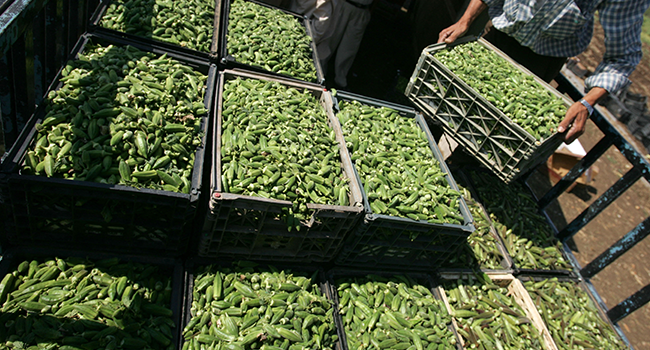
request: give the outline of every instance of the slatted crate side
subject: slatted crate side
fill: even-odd
[[[84,247],[91,241],[97,242],[102,249],[118,252],[128,249],[136,253],[146,249],[153,253],[162,252],[179,256],[185,253],[193,220],[195,216],[202,184],[203,161],[206,148],[210,148],[205,132],[211,119],[206,115],[200,116],[201,143],[196,149],[188,193],[182,193],[92,182],[23,174],[21,168],[28,150],[34,145],[36,132],[35,125],[44,120],[46,104],[42,104],[21,134],[19,140],[6,155],[2,164],[2,171],[7,179],[6,203],[10,204],[13,218],[8,224],[7,237],[11,245],[54,245]],[[216,67],[201,62],[185,61],[180,57],[173,57],[181,63],[208,76],[203,102],[209,114],[214,114],[213,101]],[[75,58],[91,43],[124,47],[130,44],[122,40],[87,34],[80,38],[71,57]],[[50,87],[50,92],[60,88],[63,66]],[[134,46],[142,51],[161,55],[167,52],[144,46]]]
[[[558,350],[546,326],[534,305],[530,296],[519,280],[513,274],[507,273],[497,273],[489,272],[484,274],[491,279],[493,283],[501,287],[505,287],[509,290],[507,296],[512,297],[517,304],[521,307],[533,325],[539,333],[544,345],[547,350]],[[450,272],[443,272],[438,274],[439,289],[443,300],[450,314],[453,315],[453,308],[449,301],[443,286],[444,281],[449,281],[461,279],[465,276],[472,276],[475,274],[463,272],[458,273]],[[456,320],[456,317],[452,317],[453,324],[457,329],[461,328]],[[459,337],[464,348],[466,348],[463,337]]]
[[[282,221],[282,209],[292,207],[291,201],[228,193],[224,192],[221,181],[222,177],[221,144],[222,124],[221,113],[224,101],[221,96],[225,82],[233,78],[247,78],[279,83],[299,90],[308,91],[320,99],[321,104],[327,115],[330,128],[333,124],[331,97],[318,85],[266,74],[241,70],[225,70],[221,75],[218,89],[217,118],[215,125],[213,151],[215,161],[211,176],[211,195],[209,205],[210,209],[205,221],[199,245],[199,254],[203,257],[221,255],[259,259],[270,259],[284,261],[299,258],[305,261],[329,262],[338,253],[348,232],[356,226],[363,210],[360,186],[353,175],[351,161],[346,149],[340,148],[340,156],[343,173],[349,180],[349,205],[345,206],[308,203],[307,208],[314,213],[310,220],[300,224],[300,231],[288,231],[286,223]],[[336,136],[338,141],[342,136],[337,131]]]
[[[507,183],[526,173],[549,156],[562,142],[560,135],[556,132],[544,140],[537,140],[520,126],[515,123],[483,96],[470,87],[436,59],[433,54],[437,51],[447,48],[447,44],[434,44],[424,49],[407,88],[406,95],[431,118],[438,121],[448,133],[472,155],[476,157],[485,166],[493,171],[503,181]],[[573,102],[559,93],[548,84],[517,63],[484,39],[477,39],[479,43],[495,53],[524,74],[530,76],[552,94],[568,106]],[[468,38],[453,45],[461,45],[477,38]]]

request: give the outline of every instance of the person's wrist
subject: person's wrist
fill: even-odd
[[[590,117],[593,113],[594,109],[592,105],[587,101],[584,99],[580,99],[579,101],[587,110]]]

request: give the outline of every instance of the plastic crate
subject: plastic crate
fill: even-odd
[[[218,57],[218,35],[219,21],[221,14],[221,1],[215,0],[215,8],[213,12],[213,29],[212,33],[206,33],[206,40],[211,40],[210,50],[207,52],[188,48],[180,44],[176,44],[171,41],[166,41],[153,39],[153,31],[148,36],[144,36],[103,27],[101,22],[110,5],[119,2],[114,0],[103,0],[99,4],[92,16],[89,31],[100,34],[107,34],[112,36],[121,37],[131,42],[159,46],[168,51],[174,51],[192,57],[206,61],[216,61]],[[145,1],[133,2],[129,5],[130,10],[135,11],[139,10],[156,15],[163,11],[162,9],[156,11],[153,7],[163,7],[154,1],[146,0]],[[181,35],[180,31],[186,29],[177,27],[173,35]],[[136,25],[141,26],[144,21],[138,20]],[[146,8],[147,2],[152,6],[151,8]],[[196,10],[200,10],[193,5],[191,9]],[[178,15],[187,16],[179,12]],[[174,1],[169,1],[170,5]]]
[[[70,258],[98,263],[102,261],[112,261],[117,258],[119,263],[132,263],[155,267],[152,277],[170,278],[170,285],[163,285],[163,290],[171,287],[170,294],[170,302],[164,306],[172,310],[171,320],[176,326],[171,328],[172,335],[171,344],[176,344],[178,340],[182,306],[184,277],[182,260],[174,258],[104,253],[91,249],[78,250],[26,247],[15,247],[6,251],[0,264],[0,275],[4,277],[17,269],[19,262],[36,260],[39,264],[54,258],[66,259]],[[99,313],[99,317],[106,319],[102,323],[97,319],[82,318],[78,316],[63,317],[55,316],[53,311],[40,313],[20,311],[15,313],[3,312],[0,316],[4,325],[8,321],[25,314],[32,322],[41,321],[45,324],[50,324],[51,321],[61,321],[73,326],[74,332],[69,328],[58,330],[64,335],[52,341],[61,345],[67,344],[63,337],[68,336],[68,340],[76,336],[81,336],[83,331],[95,330],[99,331],[118,327],[110,324],[111,319]],[[128,333],[131,337],[140,338],[139,334],[131,327],[129,331],[125,328],[114,331],[107,330],[111,335],[120,332],[120,339]],[[122,310],[122,314],[129,312],[131,316],[139,317],[143,320],[151,319],[156,316],[138,314],[143,312],[134,308],[129,310]],[[91,279],[94,273],[102,273],[103,267],[88,266],[86,277]],[[6,334],[9,327],[3,327],[0,331],[3,339],[9,339],[10,334]],[[164,348],[153,340],[148,342],[148,348]],[[142,286],[149,281],[128,281],[127,286],[140,282]],[[82,281],[73,282],[68,280],[71,286],[71,291],[75,291],[74,285]],[[152,328],[153,322],[149,321],[145,324]],[[117,278],[125,275],[114,274],[111,276]],[[88,338],[85,343],[90,344],[92,339]],[[63,280],[67,278],[59,276],[57,280]],[[120,314],[111,321],[121,318]],[[108,343],[110,338],[101,340]],[[14,286],[6,286],[12,290]],[[98,268],[96,272],[90,270]],[[7,300],[3,300],[1,307]],[[82,331],[76,331],[81,327]],[[36,346],[36,341],[32,344]],[[39,301],[38,297],[35,301]]]
[[[371,270],[340,268],[334,268],[327,272],[330,290],[329,288],[330,299],[334,301],[336,306],[336,310],[335,318],[340,335],[341,343],[344,347],[343,350],[352,350],[347,343],[347,335],[345,326],[340,313],[340,308],[337,279],[350,283],[354,281],[361,287],[362,281],[371,280],[367,277],[374,279],[379,279],[383,282],[389,281],[393,281],[397,283],[405,283],[405,280],[411,283],[418,284],[425,287],[431,291],[435,299],[443,301],[440,288],[436,286],[430,275],[423,273],[406,272],[386,270]],[[462,350],[460,338],[452,323],[447,326],[453,334],[455,341],[455,349]],[[383,291],[377,291],[374,295],[375,297]],[[376,309],[374,305],[370,305],[370,309]],[[390,305],[383,303],[388,309]],[[366,331],[357,330],[361,333],[365,333]]]
[[[363,191],[365,214],[363,220],[355,230],[351,233],[336,260],[337,265],[369,268],[373,267],[384,268],[434,269],[454,255],[462,244],[466,244],[466,240],[469,234],[474,231],[471,215],[464,200],[460,198],[459,203],[460,211],[464,219],[462,224],[436,224],[425,221],[373,213],[368,200],[367,193]],[[410,108],[353,94],[338,92],[336,98],[340,100],[354,100],[370,106],[392,108],[405,118],[414,118],[427,136],[433,156],[437,159],[449,185],[454,190],[458,190],[456,183],[446,165],[422,115]],[[362,184],[355,167],[355,175]],[[341,128],[337,118],[337,128]]]
[[[534,292],[538,288],[532,287],[533,292],[523,284],[530,281],[535,283],[545,281],[548,283],[564,283],[573,285],[575,294],[566,296],[566,303],[575,305],[581,302],[579,292],[588,298],[587,303],[582,305],[582,309],[578,313],[584,314],[586,310],[595,311],[600,319],[604,321],[611,330],[618,341],[626,349],[630,347],[630,343],[619,326],[612,323],[607,315],[607,307],[600,301],[598,296],[592,286],[580,278],[570,277],[544,276],[536,275],[521,274],[516,277],[521,281],[522,287],[535,300],[531,299],[532,307],[536,309],[540,315],[540,318],[547,328],[555,349],[566,348],[557,345],[557,339],[568,342],[577,339],[568,335],[564,332],[571,330],[577,330],[569,326],[565,327],[561,326],[559,320],[557,325],[549,324],[543,317],[542,312],[549,312],[551,319],[556,320],[558,316],[555,310],[551,309],[547,298],[542,297],[541,294],[554,299],[564,294],[557,289],[554,289],[552,294],[542,292],[539,295]],[[569,309],[557,310],[562,312],[562,316],[566,315],[575,316]],[[592,344],[596,348],[605,344]],[[586,329],[579,328],[579,330],[589,333]],[[598,337],[603,337],[603,334],[599,334]],[[540,303],[540,308],[535,304]],[[589,323],[593,328],[593,323]],[[598,327],[602,333],[602,328]],[[556,314],[554,318],[552,314]],[[556,334],[555,338],[552,334]]]
[[[287,74],[277,73],[267,68],[252,64],[247,64],[237,60],[228,49],[228,32],[230,8],[233,1],[249,2],[261,7],[281,11],[304,25],[306,34],[311,40],[311,47],[313,67],[316,74],[316,81],[308,81],[311,83],[324,84],[325,77],[322,69],[313,38],[313,28],[310,20],[304,16],[298,14],[284,9],[280,9],[265,3],[252,0],[224,0],[224,5],[223,14],[220,22],[221,26],[220,31],[220,46],[219,50],[221,62],[229,69],[239,68],[263,73],[276,75],[288,78],[302,80]],[[284,47],[285,49],[294,50],[294,47]],[[277,47],[278,51],[282,51],[283,47]],[[269,52],[261,54],[268,56]],[[277,38],[282,38],[281,33]],[[274,42],[274,49],[276,48]]]
[[[470,87],[434,57],[435,52],[447,48],[447,44],[434,44],[423,50],[406,90],[405,93],[421,111],[438,123],[465,151],[507,183],[528,172],[548,158],[563,141],[561,135],[556,132],[544,140],[538,140],[514,122],[484,97]],[[570,102],[549,85],[512,60],[484,39],[478,39],[478,43],[493,51],[526,74],[531,76],[569,106]],[[458,46],[465,41],[459,41]]]
[[[232,272],[237,272],[248,278],[250,274],[255,273],[279,271],[281,274],[312,278],[312,285],[317,284],[320,291],[331,303],[332,308],[336,309],[336,301],[332,299],[329,293],[330,288],[324,272],[320,266],[311,264],[305,265],[298,265],[291,263],[254,261],[243,261],[224,259],[217,261],[213,259],[197,258],[191,258],[186,261],[185,268],[185,291],[186,299],[184,300],[182,322],[180,338],[180,342],[177,348],[181,349],[185,340],[183,333],[184,328],[187,326],[193,317],[191,310],[192,304],[194,300],[194,291],[195,276],[200,269],[212,264],[213,268],[212,271],[221,271],[222,275],[226,268]],[[266,285],[261,283],[260,291],[268,294],[270,301],[272,295],[276,294],[279,283]],[[337,326],[337,335],[340,339],[335,342],[335,346],[334,350],[344,350],[341,344],[340,330]],[[258,323],[269,323],[270,319],[264,320],[264,315],[260,313],[260,318]],[[291,310],[296,304],[295,300],[293,305],[287,305],[286,308]],[[275,306],[274,309],[281,309],[283,306]],[[251,299],[244,297],[244,302]],[[249,311],[254,307],[247,307]],[[223,310],[219,310],[221,313],[226,312]],[[246,307],[242,310],[246,313]],[[333,318],[334,322],[336,318],[334,314]],[[275,322],[276,326],[280,323]],[[311,310],[303,310],[308,312]]]
[[[209,120],[206,115],[201,117],[202,143],[197,149],[191,177],[191,189],[188,194],[182,193],[74,180],[22,174],[20,169],[27,151],[34,141],[35,124],[43,120],[45,113],[43,105],[36,112],[12,149],[6,154],[2,164],[7,183],[4,201],[10,209],[7,232],[3,234],[4,241],[13,246],[48,246],[70,248],[86,248],[89,244],[96,246],[97,250],[124,253],[138,253],[161,254],[169,256],[180,256],[186,253],[202,187],[203,160],[208,140],[206,136]],[[203,63],[179,61],[209,77],[203,103],[210,114],[214,113],[212,105],[217,68]],[[80,39],[71,57],[82,51],[89,41],[103,44],[126,45],[126,42],[118,42],[88,34]],[[60,88],[59,76],[54,81],[49,91]],[[133,45],[145,52],[150,47]]]
[[[213,151],[215,159],[211,174],[211,195],[209,199],[209,208],[198,245],[198,255],[202,257],[231,257],[261,260],[319,262],[327,262],[332,260],[340,249],[349,230],[355,227],[363,211],[361,191],[353,171],[351,162],[345,148],[341,147],[341,162],[344,172],[349,179],[350,195],[349,206],[307,204],[308,208],[314,212],[311,223],[300,223],[300,231],[288,232],[286,224],[280,218],[282,210],[293,206],[290,201],[227,193],[223,191],[221,180],[221,113],[223,101],[222,94],[224,84],[227,80],[240,77],[265,80],[271,82],[279,82],[287,86],[310,92],[321,100],[321,104],[326,111],[331,125],[334,119],[331,109],[330,95],[326,93],[318,86],[262,74],[232,70],[226,70],[220,74],[217,122],[215,124]],[[342,140],[342,136],[337,132],[337,139]]]
[[[489,273],[484,275],[491,279],[493,284],[507,288],[507,296],[510,296],[521,308],[534,327],[538,331],[543,344],[547,350],[557,350],[554,342],[545,324],[534,305],[528,293],[521,282],[511,274]],[[450,303],[444,287],[445,281],[456,281],[469,278],[473,278],[480,281],[473,273],[440,273],[437,277],[439,285],[438,287],[444,301],[448,309],[449,313],[453,315],[453,309]],[[456,329],[463,329],[458,323],[454,315],[452,322]],[[464,348],[471,348],[464,344],[463,338],[461,337],[461,342]],[[487,293],[483,291],[483,300],[487,299]],[[470,306],[471,302],[465,305]]]

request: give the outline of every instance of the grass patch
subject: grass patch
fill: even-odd
[[[644,18],[642,26],[641,39],[642,43],[646,44],[646,45],[650,46],[650,9],[648,9],[644,15]],[[644,54],[646,55],[650,54],[650,53],[647,48],[644,48]]]

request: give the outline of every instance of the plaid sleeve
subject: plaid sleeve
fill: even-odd
[[[628,78],[640,61],[642,56],[642,47],[640,36],[644,14],[650,4],[650,0],[613,0],[604,2],[603,7],[599,9],[600,20],[605,36],[605,53],[603,59],[592,75],[585,80],[587,91],[593,87],[602,87],[610,93],[616,93],[631,83]]]

